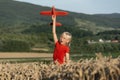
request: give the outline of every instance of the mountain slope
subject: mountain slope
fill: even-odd
[[[0,16],[2,21],[5,21],[11,24],[11,25],[17,23],[15,22],[23,23],[24,22],[25,23],[38,22],[40,18],[41,17],[37,17],[39,16],[39,11],[41,8],[42,7],[32,5],[30,4],[22,3],[15,1],[9,0],[5,0],[4,2],[4,0],[0,2],[0,13],[1,11]]]
[[[96,15],[105,17],[112,18],[120,18],[120,13],[113,13],[111,14],[94,14]]]
[[[43,16],[39,14],[39,12],[44,10],[48,10],[52,9],[50,7],[40,6],[28,3],[21,2],[10,0],[0,0],[0,51],[2,48],[4,52],[4,49],[8,49],[12,48],[14,51],[14,49],[17,45],[18,47],[20,46],[15,44],[19,43],[21,46],[20,41],[23,45],[24,47],[25,43],[29,46],[33,48],[42,48],[50,50],[48,52],[52,51],[53,49],[53,41],[51,29],[50,25],[48,25],[51,21],[51,17],[49,16]],[[102,32],[106,30],[113,30],[117,29],[117,31],[120,27],[120,18],[118,17],[112,17],[112,18],[106,15],[103,16],[99,15],[90,15],[81,13],[69,12],[69,15],[62,17],[57,17],[57,21],[61,22],[63,24],[62,27],[57,27],[57,31],[58,37],[64,31],[69,31],[73,36],[72,44],[71,50],[75,52],[79,52],[85,49],[86,49],[85,43],[86,45],[89,38],[90,40],[94,39],[98,40],[97,39],[101,38],[102,35],[99,36],[95,35],[99,32]],[[107,36],[109,35],[105,36],[102,36],[108,39],[114,39],[114,37],[120,38],[120,36],[118,35]],[[13,43],[15,43],[14,45],[13,47]],[[113,15],[116,16],[116,14]],[[20,49],[19,47],[18,49]],[[93,34],[94,33],[96,34]]]
[[[21,32],[22,31],[26,29],[27,28],[31,28],[28,26],[36,24],[40,25],[42,24],[46,24],[46,27],[48,23],[51,22],[51,17],[48,17],[39,15],[39,12],[45,10],[49,10],[52,8],[40,6],[28,3],[21,2],[10,0],[1,0],[0,3],[0,27],[2,32],[3,30],[8,32],[8,30],[8,29],[10,30],[9,32],[14,31],[16,32],[17,31]],[[69,12],[69,15],[64,17],[57,17],[57,21],[60,21],[63,25],[64,26],[68,27],[72,27],[84,30],[91,31],[95,33],[106,30],[114,30],[116,28],[120,28],[120,22],[119,24],[120,18],[102,17],[104,16],[98,15],[90,15],[79,13]],[[115,13],[114,15],[116,15]],[[105,16],[107,16],[106,14]]]

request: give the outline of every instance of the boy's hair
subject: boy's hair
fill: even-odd
[[[60,35],[67,35],[67,37],[69,40],[68,46],[70,46],[70,43],[72,39],[72,34],[68,32],[64,32]]]

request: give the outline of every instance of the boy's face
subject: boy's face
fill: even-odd
[[[67,35],[61,35],[60,38],[60,43],[65,45],[69,42],[69,38],[68,40]]]

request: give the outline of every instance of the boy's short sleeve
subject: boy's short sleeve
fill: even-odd
[[[71,52],[70,51],[69,47],[67,47],[66,52],[67,53]]]
[[[59,43],[58,40],[55,44],[55,46]]]

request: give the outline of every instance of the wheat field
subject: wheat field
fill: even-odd
[[[0,65],[0,80],[120,80],[120,57],[114,58],[110,57],[112,56],[106,57],[104,57],[100,54],[96,54],[96,58],[94,60],[93,58],[89,59],[81,59],[76,62],[71,61],[70,63],[61,65],[59,66],[53,63],[52,62],[48,64],[40,62],[22,63],[11,63],[1,62]]]

